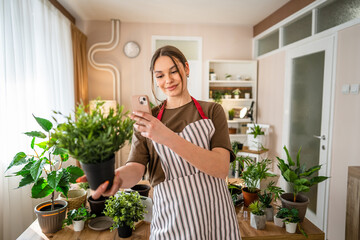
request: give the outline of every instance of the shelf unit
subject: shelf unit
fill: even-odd
[[[240,89],[241,93],[239,99],[235,99],[233,95],[231,99],[222,99],[222,104],[221,102],[228,119],[228,111],[233,108],[237,108],[240,109],[244,107],[250,108],[251,102],[254,101],[254,119],[256,119],[257,79],[257,61],[251,60],[208,60],[206,66],[206,75],[204,87],[205,99],[212,101],[211,96],[214,91],[231,93],[236,89]],[[246,135],[244,131],[244,125],[247,123],[251,122],[250,119],[239,119],[228,120],[229,127],[237,128],[237,133],[230,135],[232,141],[236,140],[237,141],[242,142],[246,141]],[[216,80],[211,79],[210,71],[216,74]],[[231,79],[225,79],[226,74],[232,75]],[[246,99],[245,97],[245,93],[250,93],[250,98]]]

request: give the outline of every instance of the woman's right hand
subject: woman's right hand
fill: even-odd
[[[120,188],[121,184],[120,173],[117,168],[115,171],[114,181],[113,179],[113,184],[110,190],[106,191],[107,187],[108,187],[109,181],[107,181],[100,185],[95,191],[91,190],[92,194],[91,195],[94,200],[95,200],[101,197],[102,196],[112,196],[116,194]],[[87,182],[87,179],[85,175],[81,177],[80,177],[75,181],[77,182]]]

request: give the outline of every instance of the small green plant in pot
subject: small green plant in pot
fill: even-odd
[[[297,209],[293,208],[294,209],[287,209],[287,211],[284,211],[285,219],[282,221],[285,223],[286,231],[289,233],[294,233],[296,232],[296,228],[297,226],[299,230],[305,237],[309,237],[301,227],[300,223],[299,212]]]
[[[77,107],[74,116],[66,116],[66,122],[59,124],[56,130],[56,136],[59,146],[68,150],[69,154],[80,162],[84,170],[91,189],[95,190],[98,186],[106,181],[109,181],[108,190],[112,185],[114,176],[115,152],[122,148],[126,142],[131,139],[133,130],[133,121],[126,115],[129,113],[123,113],[123,106],[117,105],[116,109],[111,108],[107,114],[102,108],[104,102],[98,101],[95,108],[88,113],[87,111],[88,107],[80,103]],[[57,114],[62,114],[55,112]]]
[[[9,176],[22,176],[19,184],[19,188],[29,184],[33,184],[31,191],[31,198],[43,198],[51,195],[51,200],[43,202],[37,205],[34,210],[37,216],[41,228],[44,233],[54,233],[61,229],[63,220],[65,217],[65,213],[68,203],[63,200],[55,200],[55,191],[60,192],[67,197],[70,187],[70,183],[76,183],[76,179],[84,174],[80,168],[74,166],[70,166],[63,168],[63,163],[67,161],[69,157],[65,150],[56,145],[56,139],[54,139],[54,132],[53,125],[49,120],[33,116],[43,131],[37,130],[24,133],[31,138],[31,142],[30,146],[33,152],[31,153],[20,152],[16,154],[6,171],[16,166],[24,165],[21,169]]]
[[[249,206],[250,212],[250,225],[254,228],[260,230],[265,229],[266,223],[266,218],[264,209],[265,209],[264,205],[261,202],[257,201],[253,201]]]
[[[261,202],[265,208],[265,213],[267,222],[268,221],[272,221],[274,216],[274,210],[271,204],[274,199],[276,201],[280,196],[280,194],[284,193],[284,189],[283,191],[281,188],[274,185],[276,183],[273,181],[271,181],[268,185],[266,189],[264,190],[263,194],[258,193],[260,203]]]
[[[244,200],[244,205],[248,207],[250,203],[258,199],[258,195],[256,194],[260,191],[258,188],[259,184],[260,186],[260,181],[267,178],[268,177],[276,176],[277,175],[267,172],[269,171],[269,167],[268,167],[271,163],[271,159],[264,159],[258,162],[255,161],[250,158],[249,158],[244,159],[244,160],[246,167],[244,171],[242,173],[241,178],[243,179],[246,186],[243,190]]]
[[[280,207],[278,207],[278,210],[274,217],[274,224],[280,227],[284,227],[284,221],[288,213],[289,209]]]
[[[241,91],[240,89],[236,89],[231,92],[234,94],[234,98],[237,99],[241,98],[240,97]]]
[[[214,102],[221,104],[222,102],[222,93],[219,91],[213,91],[212,96],[212,100],[213,98]]]
[[[299,211],[299,217],[301,222],[304,219],[309,201],[308,197],[299,192],[308,192],[312,186],[313,186],[329,178],[325,176],[311,176],[317,172],[321,169],[321,165],[317,165],[307,169],[305,165],[300,163],[300,157],[301,147],[298,151],[296,158],[296,164],[292,159],[285,145],[284,148],[287,158],[287,162],[281,158],[277,157],[278,161],[278,166],[284,179],[289,183],[293,193],[286,193],[282,194],[280,198],[282,202],[283,207],[292,208],[297,208]]]
[[[260,125],[253,123],[253,127],[250,127],[250,131],[247,136],[248,138],[248,145],[250,150],[259,151],[263,148],[265,142],[265,138],[264,136],[265,134]]]
[[[128,193],[122,192],[118,192],[115,196],[111,196],[106,202],[104,212],[105,216],[112,218],[114,222],[110,229],[113,230],[118,228],[119,237],[125,238],[131,236],[132,232],[135,228],[135,222],[139,221],[144,219],[144,213],[146,213],[145,207],[142,203],[140,194],[137,192],[132,192]]]
[[[232,109],[228,111],[229,119],[229,120],[233,120],[235,115],[235,113],[234,109]]]
[[[90,214],[90,212],[82,205],[81,207],[77,209],[73,209],[69,211],[68,210],[67,217],[63,222],[63,227],[71,225],[73,225],[74,229],[74,231],[82,231],[84,227],[84,223],[88,220],[92,218],[94,218],[97,216],[94,214]]]

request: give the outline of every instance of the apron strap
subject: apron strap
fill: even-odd
[[[199,113],[203,120],[204,119],[208,119],[204,113],[202,109],[202,108],[198,102],[195,98],[191,97],[191,98],[195,105]],[[161,121],[166,104],[166,100],[165,100],[157,116],[157,120],[158,119]]]

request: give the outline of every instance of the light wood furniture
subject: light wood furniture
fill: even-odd
[[[346,216],[346,231],[345,235],[347,240],[356,240],[360,239],[360,215],[359,217],[360,209],[360,166],[349,166],[348,169],[348,178],[347,193]]]
[[[71,225],[54,234],[43,234],[36,219],[17,240],[66,240],[70,239],[85,240],[103,240],[124,239],[118,237],[117,230],[110,232],[110,230],[99,231],[95,231],[91,229],[86,225],[83,231],[79,232],[74,232]],[[256,230],[250,226],[250,213],[247,214],[248,218],[244,220],[244,211],[248,211],[242,207],[237,207],[236,209],[237,217],[239,224],[242,240],[294,240],[307,239],[300,233],[290,234],[286,232],[285,228],[278,227],[272,222],[266,222],[266,230]],[[309,236],[308,240],[324,240],[325,238],[324,233],[313,224],[309,220],[305,219],[302,225],[303,229]],[[150,223],[142,222],[137,225],[131,237],[125,239],[132,240],[148,240],[150,235]],[[230,182],[237,183],[236,179],[230,179]]]

